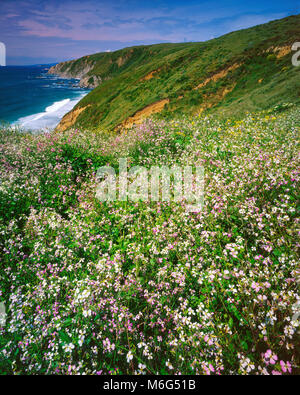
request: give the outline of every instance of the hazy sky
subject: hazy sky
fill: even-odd
[[[5,43],[7,48],[7,64],[30,64],[55,62],[75,58],[92,53],[110,50],[114,50],[133,45],[167,42],[201,41],[213,38],[234,30],[245,28],[294,14],[300,14],[300,0],[269,0],[265,1],[249,0],[210,1],[194,0],[39,0],[0,0],[0,41]]]

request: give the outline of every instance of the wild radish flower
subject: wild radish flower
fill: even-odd
[[[212,345],[213,344],[213,340],[207,335],[204,337],[204,341],[207,342],[208,345]]]
[[[280,362],[281,368],[284,373],[288,372],[291,373],[292,371],[291,365],[289,361],[285,362],[282,359]]]
[[[115,344],[110,342],[110,341],[107,337],[104,341],[103,339],[103,346],[104,350],[105,350],[109,352],[113,351],[115,348]]]
[[[169,358],[166,362],[166,366],[171,370],[173,370],[174,369],[172,365],[169,360]]]
[[[65,352],[70,352],[70,354],[75,347],[74,344],[70,343],[68,344],[63,346]]]
[[[137,373],[142,375],[146,375],[146,370],[145,372],[146,367],[147,366],[141,363],[138,364],[139,369],[138,369]]]
[[[273,353],[272,352],[269,348],[264,355],[264,358],[267,365],[270,363],[270,364],[274,365],[278,359],[277,355]]]
[[[133,355],[131,351],[130,350],[127,354],[126,359],[127,359],[127,363],[131,363],[129,362],[133,359]]]
[[[210,374],[215,372],[214,366],[213,368],[212,364],[208,364],[208,367],[204,362],[203,367],[203,368],[205,372],[208,375],[212,375]]]
[[[259,286],[260,285],[254,282],[252,282],[251,287],[253,289],[257,292],[259,292],[259,291],[261,287]]]
[[[282,375],[282,373],[278,371],[274,370],[272,370],[272,375]]]
[[[91,315],[92,313],[90,309],[88,310],[84,310],[83,313],[84,317],[92,316]]]
[[[244,358],[240,365],[242,369],[246,371],[248,373],[249,373],[253,370],[255,369],[255,365],[251,362],[249,358]]]

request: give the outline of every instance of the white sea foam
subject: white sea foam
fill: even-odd
[[[13,124],[26,130],[39,131],[48,131],[54,129],[58,124],[65,114],[69,112],[86,94],[85,92],[75,99],[68,98],[54,103],[46,108],[44,112],[35,114],[17,119],[19,120]]]

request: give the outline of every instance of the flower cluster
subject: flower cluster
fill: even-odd
[[[217,119],[211,116],[184,117],[173,121],[150,120],[124,133],[102,133],[77,130],[39,135],[22,134],[5,129],[0,131],[0,246],[1,250],[0,299],[7,308],[6,322],[0,330],[0,372],[19,374],[292,374],[299,373],[299,322],[294,308],[299,302],[297,283],[299,276],[296,239],[298,220],[296,192],[299,180],[298,146],[300,111],[298,106],[272,116],[263,113],[246,115],[244,119]],[[205,202],[202,212],[187,213],[186,202],[100,202],[95,199],[96,171],[99,166],[118,165],[118,157],[128,157],[130,165],[191,165],[197,163],[205,168]]]

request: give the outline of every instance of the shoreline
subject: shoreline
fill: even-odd
[[[0,105],[1,109],[0,114],[0,119],[1,123],[9,125],[9,127],[26,132],[41,133],[53,130],[57,127],[63,117],[74,108],[81,99],[90,92],[90,89],[79,87],[79,79],[75,78],[63,78],[57,75],[52,75],[48,74],[49,68],[42,66],[20,66],[1,69],[0,78]]]
[[[74,108],[74,107],[88,92],[80,94],[77,98],[70,98],[66,97],[65,99],[53,102],[51,105],[47,106],[43,112],[36,113],[22,117],[12,123],[12,126],[21,128],[26,131],[43,131],[45,132],[54,130],[58,125],[63,117]]]

